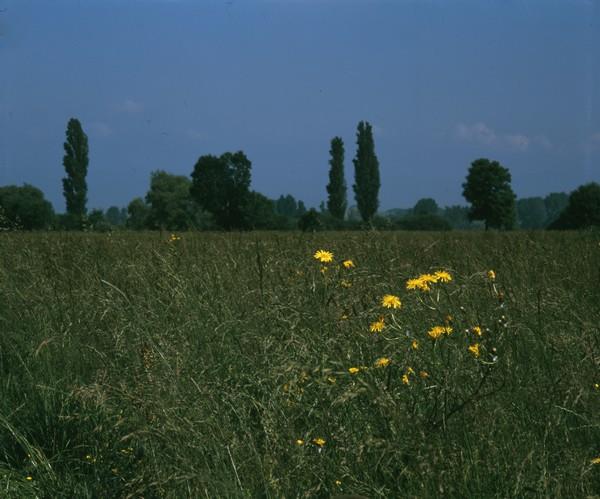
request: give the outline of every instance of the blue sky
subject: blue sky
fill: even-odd
[[[88,207],[123,206],[147,191],[150,172],[159,169],[189,176],[198,156],[242,149],[253,162],[252,187],[273,198],[289,193],[315,207],[326,197],[330,139],[337,135],[344,139],[349,202],[354,205],[352,190],[356,124],[362,119],[373,123],[382,182],[380,208],[410,207],[421,197],[434,197],[440,205],[464,204],[461,186],[471,161],[482,156],[497,160],[510,169],[516,194],[524,197],[571,190],[585,182],[600,181],[600,2],[579,0],[119,0],[0,0],[0,185],[31,183],[41,188],[58,211],[64,211],[62,149],[68,118],[77,116],[89,137]]]

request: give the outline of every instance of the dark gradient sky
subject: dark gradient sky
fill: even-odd
[[[420,197],[434,197],[440,205],[463,203],[461,184],[471,161],[480,156],[498,160],[512,171],[514,191],[521,197],[571,190],[584,182],[600,180],[600,3],[581,0],[381,0],[0,0],[0,129],[0,185],[31,183],[41,188],[59,211],[65,210],[61,184],[64,133],[69,117],[78,117],[90,139],[89,207],[123,206],[147,191],[150,171],[160,169],[189,176],[199,155],[243,149],[253,163],[252,187],[273,198],[288,192],[314,206],[326,198],[330,138],[340,135],[346,148],[346,174],[351,205],[356,124],[362,119],[373,123],[382,179],[381,209],[412,206]]]

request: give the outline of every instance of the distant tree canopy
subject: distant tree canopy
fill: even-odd
[[[469,218],[469,208],[465,206],[457,205],[454,205],[445,207],[442,213],[442,217],[448,222],[453,229],[467,229],[471,228],[472,224]]]
[[[247,215],[248,205],[251,201],[249,188],[251,179],[251,162],[241,150],[235,153],[226,152],[219,157],[211,155],[206,155],[199,158],[192,173],[192,182],[190,193],[199,206],[213,215],[217,224],[226,230],[247,228],[251,225]]]
[[[51,226],[54,216],[54,211],[50,202],[45,199],[42,191],[34,186],[25,183],[22,187],[12,185],[0,187],[0,215],[10,224],[12,228],[18,228],[26,230],[46,229]]]
[[[149,207],[146,224],[150,228],[157,228],[171,230],[184,230],[193,227],[195,213],[198,209],[190,195],[191,182],[186,176],[175,175],[159,170],[151,174],[150,188],[146,196],[146,202]]]
[[[136,196],[129,204],[127,208],[128,218],[127,216],[126,226],[131,229],[140,230],[147,228],[150,208],[142,198]]]
[[[439,210],[438,204],[434,199],[430,198],[423,198],[418,200],[414,207],[412,211],[414,215],[437,215]]]
[[[515,196],[511,187],[511,176],[509,170],[496,161],[481,158],[472,162],[466,180],[463,184],[463,196],[471,205],[469,213],[469,220],[483,220],[486,228],[513,229],[516,217],[515,208]]]
[[[379,206],[379,194],[380,184],[379,163],[375,151],[371,125],[367,122],[360,121],[358,125],[357,130],[357,151],[353,162],[355,169],[355,181],[353,188],[358,209],[364,222],[371,222],[376,213]]]
[[[271,229],[278,228],[280,221],[278,220],[275,208],[275,202],[257,191],[251,191],[248,196],[246,207],[246,219],[247,227],[251,229]]]
[[[547,216],[546,224],[547,226],[553,223],[567,206],[569,202],[569,194],[562,192],[549,193],[544,199],[544,202],[546,210]]]
[[[331,140],[330,159],[329,182],[326,188],[328,195],[327,208],[331,216],[339,220],[343,220],[346,212],[347,204],[347,191],[344,173],[344,146],[343,141],[340,137],[336,137]]]
[[[77,119],[71,118],[68,123],[66,133],[66,141],[64,144],[64,151],[63,164],[67,175],[63,180],[63,191],[66,202],[66,209],[68,217],[71,222],[72,228],[80,228],[87,210],[86,208],[87,200],[87,184],[86,179],[88,168],[88,140],[87,136],[83,131],[81,124]]]
[[[116,206],[112,206],[107,209],[105,215],[106,221],[113,226],[121,226],[125,225],[127,218],[127,208],[120,208]]]
[[[303,201],[299,200],[297,202],[293,195],[288,194],[287,196],[281,195],[275,203],[275,212],[279,215],[290,218],[297,218],[303,215],[306,211]]]
[[[600,229],[600,184],[593,182],[581,186],[570,194],[567,207],[561,213],[557,219],[551,224],[549,228],[554,229],[582,229],[595,227]]]
[[[525,229],[537,229],[545,227],[547,216],[546,206],[543,198],[539,197],[530,197],[528,198],[522,198],[517,200],[516,207],[519,226]]]

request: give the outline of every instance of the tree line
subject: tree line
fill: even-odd
[[[352,161],[354,168],[354,181],[352,188],[356,204],[349,207],[345,174],[345,149],[343,140],[337,136],[330,141],[329,181],[326,186],[327,202],[321,204],[320,209],[307,209],[303,202],[288,194],[273,200],[250,188],[252,163],[242,151],[200,156],[190,176],[176,175],[160,170],[151,173],[149,190],[144,198],[135,198],[125,207],[112,206],[106,210],[87,210],[87,177],[89,161],[88,139],[78,119],[71,118],[67,124],[63,161],[65,176],[62,181],[66,212],[57,215],[41,190],[31,185],[0,187],[0,229],[22,229],[111,230],[115,228],[177,230],[200,229],[244,230],[261,229],[349,229],[369,227],[413,230],[486,229],[574,229],[600,226],[600,185],[593,182],[581,186],[570,194],[552,193],[546,196],[517,199],[512,189],[510,171],[498,162],[483,157],[471,163],[462,187],[467,206],[454,205],[441,209],[433,198],[421,198],[412,209],[397,209],[379,212],[379,192],[381,185],[378,160],[375,150],[372,126],[366,121],[359,122],[356,133],[356,152]]]

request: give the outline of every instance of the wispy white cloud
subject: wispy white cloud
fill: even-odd
[[[202,132],[198,130],[194,129],[188,129],[185,133],[186,136],[194,140],[204,140],[207,136]]]
[[[138,113],[143,112],[144,108],[143,104],[138,102],[131,99],[126,99],[122,102],[118,106],[119,111],[127,113]]]
[[[530,138],[522,134],[509,134],[504,137],[507,144],[513,148],[520,150],[524,150],[528,149],[531,142]]]
[[[87,126],[88,133],[94,137],[101,137],[101,138],[110,136],[113,132],[112,128],[108,124],[101,122],[91,122]]]
[[[551,141],[544,135],[529,136],[525,134],[512,132],[503,134],[496,132],[494,129],[482,122],[478,122],[470,125],[463,123],[457,124],[455,128],[455,136],[460,140],[490,146],[501,147],[521,151],[525,151],[534,146],[540,147],[546,149],[550,149],[552,145]]]
[[[553,146],[552,142],[545,136],[543,135],[536,135],[538,136],[534,137],[533,142],[538,145],[545,149],[551,149]]]
[[[467,125],[463,123],[459,123],[456,128],[456,134],[459,139],[467,141],[488,144],[494,144],[497,140],[496,133],[483,122],[479,122],[472,125]]]

